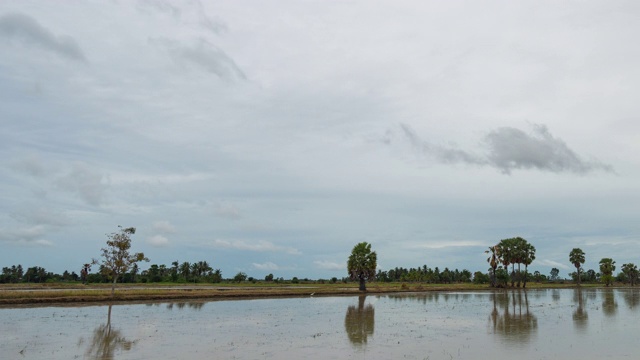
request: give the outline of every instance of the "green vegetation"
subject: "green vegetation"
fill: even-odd
[[[639,273],[638,269],[636,265],[632,263],[626,263],[628,264],[624,264],[623,263],[621,275],[622,273],[624,275],[624,279],[620,279],[626,282],[629,282],[631,286],[634,286],[638,279]]]
[[[147,269],[141,271],[138,265],[139,261],[150,261],[141,253],[130,253],[131,237],[135,232],[135,228],[120,228],[120,232],[108,234],[107,247],[102,249],[102,261],[95,260],[80,267],[80,276],[74,272],[65,271],[61,274],[55,274],[37,266],[25,268],[21,265],[4,266],[0,275],[0,284],[55,284],[59,286],[71,285],[80,283],[95,286],[110,282],[112,296],[115,296],[115,284],[158,284],[162,286],[176,284],[223,284],[228,287],[236,284],[244,286],[277,287],[296,285],[332,285],[343,286],[351,281],[358,281],[360,291],[366,291],[365,283],[376,280],[377,291],[384,289],[406,290],[412,287],[406,284],[419,283],[412,289],[420,291],[429,286],[437,284],[459,285],[465,289],[465,284],[481,286],[487,284],[491,287],[526,287],[531,279],[537,284],[548,281],[564,283],[557,268],[553,268],[548,277],[536,270],[531,277],[527,268],[536,259],[536,248],[521,237],[503,239],[486,251],[489,268],[487,272],[477,271],[473,274],[468,270],[429,268],[426,264],[416,268],[395,267],[385,271],[377,269],[377,253],[371,250],[371,244],[362,242],[354,246],[347,263],[348,277],[311,280],[307,278],[293,277],[289,280],[269,274],[262,280],[240,272],[230,278],[224,279],[220,270],[212,267],[207,261],[185,262],[173,261],[170,266],[162,264],[153,264]],[[615,261],[604,257],[600,262],[600,273],[591,269],[584,271],[585,254],[580,248],[573,248],[568,258],[577,271],[569,274],[579,286],[584,283],[610,286],[615,282],[633,285],[637,284],[640,272],[634,263],[623,264],[620,274],[614,277]],[[100,266],[96,273],[91,273],[91,264]]]
[[[377,255],[375,251],[371,252],[371,245],[366,242],[362,242],[355,245],[348,260],[347,267],[348,273],[351,279],[359,281],[359,291],[366,291],[365,281],[375,280],[377,264]]]
[[[521,237],[515,237],[501,240],[497,245],[489,248],[485,253],[491,254],[487,260],[490,265],[490,270],[492,273],[491,285],[494,287],[507,287],[510,279],[512,288],[516,286],[517,280],[517,287],[526,287],[528,279],[528,267],[535,259],[536,248]],[[521,270],[521,264],[525,265],[524,273]],[[511,265],[511,272],[509,275],[509,265]],[[517,272],[514,266],[518,265]]]
[[[573,248],[569,255],[569,259],[572,264],[576,267],[577,277],[576,275],[578,287],[580,285],[581,273],[580,275],[581,266],[585,261],[585,253],[579,248]]]
[[[613,272],[616,268],[615,263],[611,258],[602,258],[599,263],[600,267],[601,274],[601,281],[605,283],[606,286],[610,286],[613,282]]]
[[[115,296],[115,284],[120,276],[128,272],[130,267],[141,261],[150,261],[144,255],[144,253],[135,253],[131,254],[129,251],[131,247],[131,235],[135,234],[136,229],[132,227],[128,228],[123,228],[119,225],[120,232],[108,234],[107,247],[101,249],[102,253],[102,260],[93,259],[92,263],[100,265],[100,272],[113,280],[111,295]]]

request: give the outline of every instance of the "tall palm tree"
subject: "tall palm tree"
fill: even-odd
[[[496,269],[498,265],[497,248],[496,246],[492,246],[487,250],[484,252],[492,254],[487,258],[487,262],[489,263],[492,270],[491,285],[492,287],[496,287]]]
[[[604,258],[599,262],[600,266],[600,270],[602,275],[601,278],[605,281],[605,285],[608,286],[612,284],[613,280],[613,275],[612,275],[616,268],[615,265],[615,261],[614,261],[610,258]]]
[[[190,263],[185,261],[180,266],[180,273],[184,278],[187,282],[189,279],[189,277],[191,273],[191,265]]]
[[[585,260],[585,253],[579,248],[573,248],[569,255],[569,259],[572,264],[576,267],[577,271],[577,282],[578,286],[580,286],[580,282],[581,276],[580,272],[581,268],[581,264],[584,264]]]
[[[355,245],[350,256],[349,255],[347,266],[348,273],[352,280],[359,280],[359,291],[366,291],[365,281],[375,279],[377,264],[377,255],[375,251],[371,251],[371,244],[366,242],[362,242]]]
[[[525,249],[525,255],[523,263],[524,263],[525,267],[525,271],[523,288],[526,288],[527,279],[528,275],[528,265],[530,265],[535,259],[535,254],[536,250],[534,246],[531,244],[527,243]]]

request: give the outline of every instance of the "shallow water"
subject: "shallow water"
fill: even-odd
[[[538,359],[634,359],[640,356],[636,340],[639,333],[640,290],[630,289],[552,289],[520,291],[399,294],[359,297],[320,297],[273,299],[59,307],[0,308],[0,358],[5,359],[175,359],[272,359],[295,358],[336,359],[352,358],[361,359]]]

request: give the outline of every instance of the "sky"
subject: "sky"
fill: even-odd
[[[242,1],[30,1],[0,1],[0,266],[40,266],[52,272],[77,271],[90,259],[99,257],[108,235],[123,227],[136,227],[131,250],[144,252],[155,265],[206,260],[226,278],[242,272],[254,277],[340,278],[347,276],[346,261],[356,243],[367,241],[377,253],[379,269],[423,266],[486,272],[487,248],[505,238],[522,236],[538,249],[530,270],[547,274],[555,266],[563,277],[573,270],[568,253],[577,246],[586,253],[585,269],[597,269],[600,258],[611,257],[619,265],[640,260],[640,119],[638,114],[640,74],[640,3],[633,1],[314,1],[310,0]]]

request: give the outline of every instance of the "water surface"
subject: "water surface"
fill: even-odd
[[[0,308],[0,353],[3,359],[124,359],[174,358],[197,359],[270,359],[295,358],[334,359],[354,358],[361,359],[558,359],[631,359],[638,358],[637,339],[639,328],[640,291],[633,289],[550,289],[544,290],[485,292],[440,292],[352,297],[317,297],[247,300],[52,307]]]

